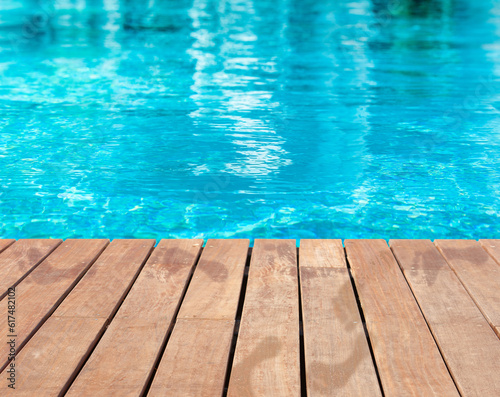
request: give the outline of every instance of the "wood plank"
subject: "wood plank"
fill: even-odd
[[[66,240],[16,287],[16,341],[17,353],[63,300],[108,244],[108,240]],[[9,346],[3,343],[0,348],[0,368],[3,370],[7,364]],[[7,305],[1,305],[0,312],[3,319],[7,318]],[[6,321],[1,323],[0,327],[4,335],[9,335]]]
[[[181,396],[185,397],[212,396],[222,396],[224,384],[234,327],[234,320],[209,320],[205,319],[187,320],[182,319],[177,321],[169,341],[148,396]]]
[[[94,318],[62,317],[54,317],[52,315],[21,351],[16,358],[15,362],[16,368],[16,387],[15,392],[16,396],[30,397],[35,396],[40,397],[61,395],[61,391],[68,387],[74,373],[79,370],[105,330],[106,324],[106,319],[99,317]],[[2,375],[6,378],[5,369]]]
[[[128,292],[132,282],[138,275],[156,242],[152,239],[120,239],[112,242],[101,255],[94,265],[87,272],[78,285],[53,314],[53,316],[90,317],[99,317],[108,318],[112,316]]]
[[[481,245],[498,264],[500,264],[500,240],[496,239],[483,239],[478,241]]]
[[[177,395],[188,396],[211,395],[222,395],[229,352],[234,330],[234,326],[248,252],[249,240],[208,240],[197,266],[178,315],[177,321],[153,382],[151,395]],[[193,365],[198,371],[192,371]]]
[[[456,388],[418,306],[398,265],[385,240],[346,240],[345,244],[349,262],[357,288],[383,389],[385,396],[459,396]]]
[[[301,392],[300,385],[300,351],[299,328],[298,285],[296,249],[295,240],[263,240],[257,239],[254,244],[243,311],[229,385],[228,397],[261,396],[299,396]]]
[[[450,266],[456,274],[472,298],[492,327],[500,326],[500,267],[496,261],[484,250],[479,242],[471,240],[436,240],[435,244]]]
[[[450,270],[448,265],[441,255],[436,255],[436,251],[435,248],[430,240],[421,240],[390,240],[390,246],[395,255],[397,250],[396,259],[397,257],[400,267],[403,271],[410,270]]]
[[[56,388],[63,390],[68,386],[104,331],[108,319],[114,314],[141,268],[154,245],[156,240],[141,240],[114,240],[51,316],[25,346],[15,359],[19,369],[16,391],[28,395],[50,395],[50,391]]]
[[[309,396],[382,396],[372,360],[344,256],[337,255],[343,250],[340,240],[302,240],[299,252],[299,264],[304,330],[306,377],[307,392]]]
[[[16,285],[25,277],[55,249],[63,242],[59,239],[21,239],[13,244],[6,250],[0,254],[0,299],[4,298],[7,292],[8,288]]]
[[[481,239],[483,240],[479,240],[479,241],[481,245],[498,264],[500,264],[500,240],[496,239]],[[500,338],[500,327],[495,326],[494,329],[498,337]]]
[[[82,370],[71,386],[66,396],[95,396],[100,395],[111,396],[141,395],[149,379],[161,349],[171,328],[182,297],[203,243],[203,240],[162,240],[153,252],[107,330]]]
[[[16,241],[17,240],[11,239],[0,239],[0,252],[4,251],[6,249]]]
[[[227,240],[209,239],[194,273],[189,287],[177,317],[179,319],[199,318],[210,319],[221,319],[234,320],[239,300],[249,245],[249,240]]]
[[[401,266],[439,347],[450,372],[462,396],[473,396],[500,395],[500,342],[484,317],[456,275],[447,265],[444,259],[433,244],[428,240],[424,242],[416,243],[410,240],[391,241],[391,246]],[[412,258],[417,258],[423,255],[438,265],[433,269],[418,267]],[[444,244],[449,251],[454,244]],[[456,255],[459,251],[452,250],[451,254]]]
[[[322,267],[347,269],[345,253],[341,240],[317,239],[303,239],[300,244],[300,267]]]

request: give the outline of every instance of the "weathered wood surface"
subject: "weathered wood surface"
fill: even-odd
[[[53,312],[94,262],[107,245],[109,240],[67,240],[38,266],[16,286],[16,346],[18,352],[38,328]],[[7,363],[9,346],[5,343],[0,345],[0,368],[4,368]],[[6,304],[0,306],[0,318],[7,319],[8,308]],[[0,327],[3,336],[9,335],[7,321],[2,321]]]
[[[483,247],[478,241],[464,240],[436,240],[435,244],[449,265],[454,271],[470,295],[492,327],[500,326],[500,266],[494,259],[498,253],[497,247],[490,247],[495,244],[483,242]],[[486,252],[490,250],[491,256]]]
[[[221,319],[234,320],[238,305],[249,245],[249,240],[208,240],[193,276],[177,318],[182,319]]]
[[[347,269],[347,265],[344,248],[341,240],[311,239],[306,239],[300,241],[300,268],[307,268],[317,267],[324,268],[336,268]]]
[[[23,395],[44,395],[55,387],[65,390],[90,353],[104,331],[104,327],[115,311],[132,284],[154,245],[154,240],[114,240],[106,249],[91,268],[36,334],[31,339],[16,358],[19,368],[19,379],[18,388]]]
[[[62,240],[40,239],[28,239],[17,241],[0,254],[0,299],[4,298],[7,292],[8,288],[16,286],[25,277],[55,249],[62,243]]]
[[[400,396],[404,395],[421,396],[458,396],[456,388],[449,375],[447,368],[409,287],[390,249],[384,240],[347,240],[345,244],[348,258],[358,291],[384,392],[386,396]]]
[[[415,296],[458,388],[462,396],[471,396],[500,395],[500,342],[484,317],[453,271],[447,264],[431,241],[400,240],[391,242],[391,246]],[[456,260],[465,260],[460,247],[464,245],[449,241],[444,244],[437,242],[438,246],[444,246],[449,258]],[[474,246],[470,246],[472,258],[482,257],[480,253],[476,255]],[[433,263],[432,268],[418,262],[425,256],[427,263]]]
[[[288,397],[299,396],[301,391],[300,380],[299,303],[296,246],[294,240],[256,240],[253,249],[242,316],[228,391],[228,397],[263,396],[284,396]]]
[[[147,396],[180,396],[187,397],[210,396],[222,396],[224,384],[234,327],[234,320],[212,320],[208,319],[190,320],[181,319],[176,323],[150,390]]]
[[[351,282],[342,244],[340,240],[302,240],[299,252],[299,262],[302,310],[304,328],[306,379],[308,396],[381,396],[380,389]]]
[[[15,240],[13,239],[0,239],[0,252],[4,251],[7,248],[15,242]]]
[[[481,239],[483,240],[479,240],[479,242],[484,249],[493,257],[498,264],[500,264],[500,240],[486,239]]]
[[[177,311],[202,245],[202,240],[162,240],[153,252],[101,340],[68,391],[67,396],[94,396],[123,395],[139,395],[144,392],[165,341],[170,331]]]
[[[381,396],[500,396],[500,326],[498,320],[500,248],[499,240],[463,241],[393,240],[390,248],[384,240],[347,240],[345,251],[340,240],[303,240],[298,251],[294,240],[257,240],[251,252],[249,268],[244,268],[248,262],[248,240],[208,240],[204,248],[202,240],[162,240],[155,248],[150,240],[66,240],[0,240],[0,294],[14,284],[16,293],[16,391],[7,390],[8,343],[2,344],[4,389],[0,395],[39,396],[220,396],[227,392],[230,397],[259,396]],[[0,299],[0,317],[7,319],[9,298]],[[7,321],[0,321],[0,331],[8,337]]]
[[[249,240],[208,240],[197,266],[177,317],[177,321],[153,381],[149,395],[156,396],[168,395],[181,396],[222,395],[229,354],[243,279],[249,244]]]

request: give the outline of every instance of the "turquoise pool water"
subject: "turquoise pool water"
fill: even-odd
[[[500,2],[467,0],[418,1],[266,0],[0,0],[0,237],[122,237],[379,238],[500,238]]]

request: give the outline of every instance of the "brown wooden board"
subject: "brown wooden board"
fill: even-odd
[[[234,320],[238,305],[249,245],[249,240],[221,240],[208,240],[198,263],[182,305],[178,314],[177,319],[221,319]]]
[[[447,266],[446,262],[433,244],[429,241],[418,243],[409,240],[391,241],[391,246],[405,274],[407,280],[415,296],[438,345],[450,372],[462,396],[473,396],[500,395],[500,341],[495,334],[453,271]],[[412,257],[417,258],[424,254],[430,261],[439,265],[432,269],[418,267]]]
[[[25,277],[55,249],[62,243],[62,240],[50,239],[23,239],[16,242],[0,254],[0,299],[4,298],[7,292],[8,288],[15,286]]]
[[[15,314],[16,324],[15,328],[17,353],[56,308],[72,289],[108,244],[108,240],[66,240],[60,247],[47,258],[20,283],[15,287],[16,315]],[[7,363],[9,347],[6,343],[0,346],[0,368],[3,369]],[[0,327],[3,335],[13,334],[9,330],[7,321],[2,321]],[[3,303],[0,307],[0,318],[7,319],[7,305]]]
[[[498,264],[500,264],[500,240],[496,239],[483,239],[478,241],[481,245]]]
[[[71,381],[73,373],[79,370],[104,331],[107,319],[102,318],[52,317],[52,315],[21,351],[15,361],[16,369],[16,388],[14,392],[15,396],[32,397],[59,396]],[[3,371],[2,378],[7,378],[6,370]]]
[[[161,349],[172,326],[173,321],[203,243],[203,240],[162,240],[153,252],[114,318],[87,362],[67,392],[66,396],[119,396],[140,395],[144,390],[149,380]]]
[[[132,240],[114,240],[101,255],[94,265],[88,271],[79,283],[54,313],[53,316],[90,317],[90,318],[99,317],[108,318],[113,315],[138,274],[157,241],[151,239],[147,240],[134,239]]]
[[[159,396],[178,396],[187,397],[210,396],[222,396],[229,355],[234,327],[234,320],[209,320],[205,319],[187,320],[182,319],[177,321],[170,338],[151,387],[148,396],[152,397]]]
[[[500,396],[500,326],[495,325],[500,240],[464,241],[437,240],[438,249],[430,240],[392,240],[392,252],[382,240],[346,240],[348,256],[374,355],[372,360],[340,240],[302,240],[297,270],[297,251],[293,240],[257,240],[253,251],[234,359],[226,380],[234,323],[248,249],[248,240],[209,240],[196,267],[202,240],[164,240],[143,267],[154,241],[116,240],[106,248],[106,240],[68,240],[57,247],[58,240],[22,240],[13,243],[0,240],[0,276],[13,278],[16,289],[17,388],[13,393],[22,396],[57,396],[66,394],[72,396],[140,396],[150,384],[149,395],[223,395],[225,381],[229,381],[228,396],[297,396],[307,389],[307,396],[360,396],[381,395],[374,369],[378,369],[385,396],[415,395],[458,396]],[[305,372],[300,374],[299,304],[303,315]],[[8,298],[3,298],[0,316],[8,317]],[[30,246],[55,245],[46,255]],[[183,318],[175,317],[181,301]],[[2,374],[6,382],[1,390],[7,390],[6,370]],[[8,335],[5,323],[0,331]]]
[[[403,271],[410,270],[450,270],[448,265],[441,255],[436,255],[436,249],[430,240],[421,240],[390,240],[390,246],[393,252],[393,253],[397,252],[396,258],[398,259],[399,265]]]
[[[68,385],[85,360],[104,330],[104,325],[113,314],[132,284],[154,245],[155,240],[114,240],[106,249],[91,268],[51,316],[25,346],[16,358],[19,369],[19,376],[15,391],[36,395],[48,393],[56,387],[63,391]]]
[[[17,240],[11,239],[1,239],[0,242],[0,252],[4,251],[7,248],[15,242]]]
[[[300,267],[319,267],[340,268],[345,269],[347,268],[344,248],[341,240],[317,239],[305,239],[300,241]]]
[[[457,391],[439,351],[409,287],[391,251],[384,240],[346,240],[345,244],[348,258],[358,292],[383,389],[385,396],[458,396]]]
[[[234,322],[238,306],[249,244],[249,240],[208,240],[196,268],[177,317],[177,321],[153,382],[150,395],[177,395],[188,396],[211,395],[222,395],[229,352],[234,330]],[[192,370],[194,364],[196,371]]]
[[[232,369],[230,377],[228,392],[228,397],[261,396],[299,396],[301,392],[300,383],[300,355],[298,282],[295,240],[262,240],[256,239],[253,249],[243,311]]]
[[[472,298],[492,327],[500,326],[500,267],[496,261],[484,250],[479,242],[471,240],[436,240],[435,244],[450,266],[454,271]]]
[[[299,252],[299,261],[301,296],[304,331],[307,393],[308,397],[321,396],[382,396],[355,297],[345,259],[340,253],[343,249],[340,240],[302,240]]]

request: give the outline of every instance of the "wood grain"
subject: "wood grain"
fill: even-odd
[[[161,349],[171,328],[182,297],[203,243],[203,240],[162,240],[153,252],[113,320],[84,367],[67,392],[67,396],[86,396],[141,395],[151,375]]]
[[[496,261],[484,250],[479,242],[471,240],[436,240],[435,244],[449,265],[456,274],[472,298],[492,327],[500,326],[500,267]]]
[[[202,319],[219,319],[234,320],[238,305],[249,245],[249,240],[218,240],[212,239],[208,240],[198,263],[189,287],[177,317],[179,319],[197,318]]]
[[[112,316],[128,291],[132,282],[137,276],[154,246],[155,240],[147,240],[136,239],[132,240],[113,240],[75,288],[53,314],[55,316],[88,317],[92,318],[99,317],[108,318]]]
[[[114,240],[106,249],[91,268],[51,316],[25,346],[16,359],[21,369],[15,390],[45,393],[56,387],[63,390],[67,387],[104,331],[104,327],[118,307],[144,263],[156,240]]]
[[[339,240],[302,240],[299,252],[299,263],[302,311],[304,327],[307,396],[382,396],[373,364],[346,263],[345,258],[337,255],[344,250]]]
[[[300,241],[300,267],[317,267],[340,268],[345,269],[347,268],[344,248],[341,240],[315,239],[305,239]]]
[[[177,321],[148,395],[152,397],[161,396],[181,396],[185,397],[212,396],[222,396],[229,355],[234,327],[234,320],[185,320],[181,319]]]
[[[211,395],[222,395],[229,352],[234,330],[234,325],[248,252],[249,240],[208,240],[196,268],[177,317],[177,321],[153,382],[150,395],[177,395],[188,396]],[[198,371],[192,371],[193,365]]]
[[[458,396],[456,388],[418,306],[398,265],[385,240],[345,240],[345,246],[364,314],[377,366],[385,396]]]
[[[438,345],[449,370],[452,375],[459,390],[463,396],[471,396],[500,395],[500,341],[495,334],[453,271],[447,266],[446,262],[432,243],[428,240],[423,244],[416,244],[410,240],[405,240],[391,245],[396,257],[404,270],[406,278],[415,296]],[[441,263],[434,269],[421,269],[416,266],[411,258],[419,257],[419,253],[411,252],[417,250],[425,250],[428,258],[435,263]],[[445,244],[449,250],[451,245]]]
[[[401,240],[390,240],[389,244],[393,252],[397,252],[397,258],[401,269],[406,270],[449,270],[449,266],[443,259],[441,255],[436,255],[436,251],[435,247],[430,240]]]
[[[483,239],[478,241],[481,245],[498,264],[500,264],[500,240],[496,239]]]
[[[105,329],[106,319],[102,318],[50,317],[22,350],[16,358],[17,378],[15,394],[28,397],[37,396],[58,396],[62,390],[66,389],[72,380],[72,375],[80,369]],[[5,370],[2,376],[6,377]]]
[[[256,240],[252,255],[234,360],[230,369],[228,393],[229,397],[260,396],[301,396],[299,304],[303,314],[305,383],[308,396],[381,396],[375,372],[378,368],[385,396],[500,396],[500,326],[496,324],[500,240],[463,241],[391,240],[391,250],[383,240],[346,240],[347,263],[340,240],[302,240],[299,252],[299,268],[295,240]],[[16,242],[0,240],[0,275],[6,286],[15,278],[17,309],[17,387],[14,393],[20,396],[142,396],[150,383],[149,396],[222,396],[248,248],[248,240],[209,240],[196,267],[203,240],[163,240],[145,263],[154,242],[150,240],[97,240],[22,240]],[[347,265],[351,267],[377,368],[373,365]],[[0,316],[6,317],[7,302],[4,298]],[[6,323],[1,324],[0,331],[7,335]]]
[[[16,314],[17,354],[32,335],[52,313],[72,289],[108,244],[108,240],[66,240],[58,249],[38,266],[16,287]],[[0,348],[0,366],[2,371],[7,363],[8,345],[3,343]],[[7,305],[1,305],[0,312],[3,319],[7,318]],[[0,328],[4,335],[9,334],[6,321],[1,323]]]
[[[21,239],[13,244],[6,250],[0,254],[0,299],[4,298],[7,292],[8,288],[16,285],[25,277],[55,249],[62,243],[62,240],[50,239]]]
[[[300,396],[300,358],[298,288],[298,283],[295,240],[261,240],[257,239],[254,244],[243,311],[229,385],[228,396],[233,397],[256,396]]]
[[[6,249],[13,244],[16,240],[12,239],[0,239],[0,252],[4,251]]]

